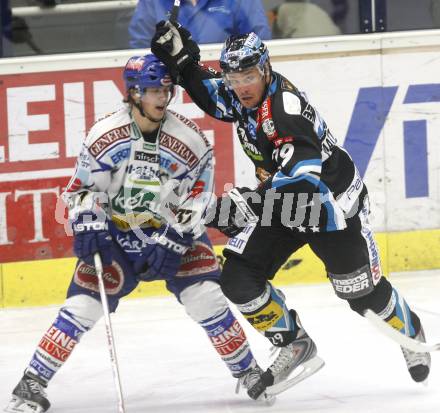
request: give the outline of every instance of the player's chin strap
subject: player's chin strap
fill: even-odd
[[[384,320],[371,310],[365,310],[364,317],[366,318],[383,334],[387,336],[401,346],[410,350],[417,353],[440,351],[440,343],[435,344],[431,344],[420,342],[399,332],[388,324]]]

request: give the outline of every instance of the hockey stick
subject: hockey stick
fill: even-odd
[[[371,310],[365,310],[364,316],[378,329],[385,335],[400,345],[414,352],[420,353],[429,352],[440,351],[440,343],[435,344],[431,344],[420,342],[401,333],[392,327],[381,318],[375,313]]]
[[[177,20],[180,8],[180,0],[174,0],[174,4],[170,12],[169,19],[170,22],[175,26],[179,25],[178,24]],[[172,39],[171,39],[167,41],[163,45],[167,51],[170,52],[172,51],[173,47]]]
[[[113,376],[118,398],[118,413],[125,413],[124,403],[117,359],[113,333],[110,316],[108,302],[104,282],[104,272],[100,255],[97,251],[94,255],[94,261],[98,282],[100,295],[104,316],[108,346],[109,350]]]
[[[171,10],[170,14],[169,21],[174,24],[177,23],[178,13],[179,15],[180,4],[180,0],[174,0],[174,4]]]

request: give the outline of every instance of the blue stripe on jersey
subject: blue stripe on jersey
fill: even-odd
[[[281,172],[277,172],[274,176],[272,180],[272,183],[271,188],[277,188],[293,183],[298,182],[302,180],[305,180],[308,175],[304,174],[302,174],[296,177],[293,177],[289,175],[285,175]]]
[[[336,216],[335,209],[334,209],[332,201],[330,200],[330,196],[333,196],[332,195],[328,187],[321,181],[319,181],[319,188],[320,192],[325,195],[324,196],[320,198],[325,200],[323,204],[327,210],[327,223],[326,227],[327,231],[333,231],[339,229],[336,223]]]
[[[327,220],[326,231],[332,231],[340,229],[335,221],[337,221],[336,216],[335,209],[333,205],[334,201],[332,202],[333,197],[331,192],[327,186],[320,180],[311,175],[307,175],[303,178],[308,181],[318,188],[321,195],[321,200],[323,204],[327,211]]]
[[[337,220],[334,206],[333,205],[335,202],[331,192],[327,186],[320,180],[312,176],[308,175],[305,179],[314,183],[318,188],[321,194],[321,201],[323,201],[323,204],[327,211],[327,220],[326,231],[332,231],[337,230],[343,228],[339,228],[336,222]]]
[[[274,178],[278,175],[282,175],[286,178],[282,178],[276,181],[272,181],[272,188],[276,188],[292,183],[298,182],[302,180],[308,181],[310,183],[315,187],[318,188],[321,195],[321,200],[323,204],[327,211],[327,216],[328,216],[326,228],[327,231],[332,231],[343,228],[337,225],[337,216],[333,205],[331,192],[327,186],[321,181],[313,176],[309,174],[302,174],[294,178],[285,175],[280,172],[277,172],[274,177]]]
[[[322,165],[322,161],[320,158],[316,158],[314,159],[304,160],[297,163],[291,170],[289,174],[292,177],[294,177],[299,168],[301,168],[307,166],[317,166],[321,167]],[[307,173],[307,171],[304,172]]]
[[[218,118],[228,118],[232,119],[232,117],[228,110],[226,103],[222,96],[218,94],[219,83],[223,81],[219,79],[206,79],[202,81],[204,85],[207,89],[211,100],[215,103],[216,107],[216,112],[215,116]]]
[[[94,169],[90,172],[94,173],[99,172],[103,172],[112,170],[112,166],[109,165],[101,161],[99,161],[97,160],[98,165],[99,163],[100,169]]]
[[[277,81],[273,79],[272,78],[269,88],[269,95],[273,95],[277,89]]]
[[[95,158],[97,161],[106,155],[108,152],[113,150],[122,145],[125,145],[125,147],[131,147],[131,137],[129,137],[124,139],[118,140],[115,142],[109,145],[109,147],[105,148],[104,151],[99,153]],[[124,148],[120,148],[121,150]]]

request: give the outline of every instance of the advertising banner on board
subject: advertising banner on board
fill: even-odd
[[[438,79],[440,64],[434,52],[423,51],[407,53],[368,54],[292,59],[287,58],[273,63],[273,68],[289,78],[300,90],[304,90],[341,144],[350,152],[367,183],[372,203],[374,229],[381,231],[405,231],[440,227],[440,140],[437,135],[440,128],[440,83]],[[63,226],[54,221],[56,200],[69,180],[82,140],[93,123],[102,116],[115,110],[121,103],[124,91],[120,68],[98,68],[0,75],[0,262],[7,262],[71,256],[71,238],[66,236]],[[216,192],[221,195],[225,184],[255,185],[253,168],[241,149],[232,124],[219,122],[204,114],[180,89],[173,104],[173,109],[194,120],[214,144],[216,160]],[[220,243],[225,240],[216,234],[214,242]]]

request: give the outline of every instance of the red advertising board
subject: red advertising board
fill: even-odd
[[[106,68],[7,75],[0,76],[0,262],[6,262],[63,257],[72,255],[71,247],[72,239],[66,235],[64,227],[55,220],[57,198],[69,180],[82,139],[95,120],[116,108],[120,103],[124,90],[120,68]],[[216,186],[218,194],[222,192],[225,183],[234,182],[234,168],[231,124],[219,122],[192,109],[194,105],[184,92],[179,103],[185,109],[185,115],[193,118],[203,130],[209,130],[215,140],[216,172]],[[218,235],[212,233],[214,243],[223,241]]]

